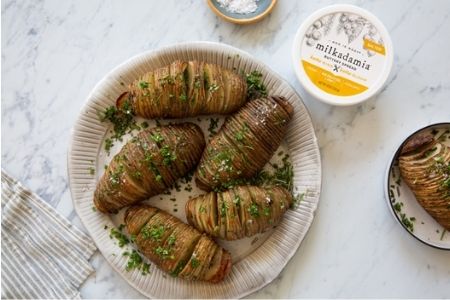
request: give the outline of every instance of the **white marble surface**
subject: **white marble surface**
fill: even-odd
[[[87,0],[17,1],[5,0],[2,4],[2,167],[41,196],[78,226],[82,226],[72,206],[66,170],[66,158],[71,128],[89,92],[105,73],[134,54],[183,41],[204,40],[227,43],[247,51],[268,64],[294,86],[303,98],[312,115],[321,149],[323,164],[323,191],[315,221],[300,248],[278,279],[250,297],[257,298],[290,297],[450,297],[450,253],[423,245],[407,234],[393,219],[383,199],[383,181],[387,162],[401,138],[420,126],[440,121],[450,121],[450,60],[447,53],[450,48],[450,1],[349,1],[373,12],[383,21],[391,34],[396,52],[391,80],[382,93],[367,103],[355,107],[339,108],[319,103],[306,94],[295,78],[290,58],[292,40],[299,25],[306,15],[334,1],[300,1],[280,0],[270,17],[257,24],[243,27],[227,23],[217,18],[203,1],[119,1]],[[116,274],[98,252],[91,260],[97,272],[87,280],[81,290],[83,298],[136,298],[143,297]]]

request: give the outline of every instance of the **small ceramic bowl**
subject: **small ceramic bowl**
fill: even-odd
[[[446,231],[444,227],[437,223],[425,210],[418,202],[414,195],[401,176],[398,164],[398,158],[402,147],[408,139],[417,134],[428,131],[434,133],[436,137],[445,134],[446,137],[443,143],[450,146],[450,123],[446,122],[429,125],[416,131],[408,136],[404,140],[395,151],[388,165],[385,181],[385,196],[389,208],[394,217],[401,226],[411,235],[418,240],[430,246],[441,249],[450,250],[450,232]]]
[[[207,0],[208,5],[215,14],[227,21],[237,24],[250,24],[255,23],[261,20],[271,12],[277,1],[278,0],[260,0],[256,1],[257,7],[256,11],[251,13],[245,14],[232,13],[226,10],[226,8],[221,6],[221,4],[216,0]]]

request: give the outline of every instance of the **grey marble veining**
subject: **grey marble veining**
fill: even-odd
[[[391,34],[395,50],[394,66],[391,77],[383,92],[364,104],[345,108],[328,106],[313,99],[300,87],[294,75],[291,59],[291,47],[296,30],[308,14],[334,1],[307,1],[279,0],[272,14],[261,22],[251,26],[238,26],[224,22],[213,14],[204,1],[135,1],[69,0],[29,1],[2,1],[2,167],[42,197],[81,228],[81,224],[72,206],[66,168],[67,151],[71,129],[88,93],[105,74],[121,62],[140,52],[183,41],[202,40],[221,42],[246,50],[281,74],[299,92],[312,115],[323,158],[323,190],[318,212],[309,233],[294,257],[276,280],[250,297],[259,298],[287,297],[450,297],[450,253],[428,247],[411,238],[392,218],[385,204],[382,187],[385,169],[389,158],[402,138],[419,127],[434,122],[450,120],[450,61],[447,56],[450,45],[450,1],[436,1],[345,1],[368,9],[382,20]],[[91,260],[97,272],[87,280],[81,291],[84,298],[138,298],[142,296],[125,282],[108,264],[98,252]]]

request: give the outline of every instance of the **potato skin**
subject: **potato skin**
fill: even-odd
[[[218,188],[233,186],[239,183],[239,179],[245,179],[254,177],[270,159],[280,144],[287,130],[288,125],[293,113],[293,107],[284,97],[271,96],[250,101],[236,113],[228,117],[217,134],[212,138],[206,147],[195,173],[197,186],[207,192]]]
[[[185,209],[188,222],[201,232],[204,232],[214,237],[227,240],[235,240],[251,236],[266,231],[279,223],[287,209],[291,206],[293,201],[292,196],[287,190],[280,186],[271,187],[243,186],[237,186],[232,189],[219,193],[213,192],[199,196],[189,200],[186,204]]]
[[[128,232],[136,236],[135,242],[140,251],[162,270],[173,276],[188,280],[201,280],[213,283],[220,282],[229,274],[232,265],[230,253],[216,244],[212,239],[167,213],[149,205],[137,205],[129,207],[125,214],[124,219]]]
[[[450,147],[438,141],[434,140],[431,134],[419,134],[418,136],[408,140],[402,148],[399,158],[399,166],[402,178],[411,189],[420,205],[440,224],[449,231],[450,228]]]
[[[199,127],[192,123],[183,123],[176,125],[172,125],[153,128],[142,131],[135,137],[123,146],[121,150],[112,160],[97,184],[94,194],[94,204],[99,211],[106,213],[115,212],[119,209],[158,194],[162,192],[174,184],[177,179],[185,175],[195,167],[199,160],[205,144],[203,133]]]
[[[236,111],[246,102],[247,88],[246,80],[234,72],[214,64],[195,61],[175,61],[169,65],[148,72],[129,85],[127,91],[120,95],[116,102],[118,107],[122,106],[125,101],[129,102],[135,114],[145,118],[182,118],[210,114],[228,114]]]

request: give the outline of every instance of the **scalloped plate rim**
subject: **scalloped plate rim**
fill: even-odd
[[[304,104],[300,96],[295,89],[276,72],[272,70],[269,66],[255,58],[247,52],[226,44],[203,41],[194,41],[192,42],[186,42],[169,45],[155,49],[142,52],[132,56],[112,69],[98,82],[94,86],[87,96],[80,110],[80,112],[70,133],[70,141],[67,154],[67,168],[70,191],[75,210],[83,225],[92,237],[100,252],[116,272],[118,272],[123,279],[138,291],[144,295],[150,297],[156,297],[144,290],[135,282],[126,276],[125,271],[121,269],[111,261],[102,251],[102,247],[92,235],[90,230],[82,216],[80,209],[77,204],[74,194],[73,179],[71,178],[72,168],[70,160],[73,152],[75,132],[82,114],[87,112],[88,105],[98,89],[109,79],[111,75],[116,73],[121,69],[141,58],[154,55],[155,56],[160,55],[165,52],[180,47],[212,47],[215,49],[206,49],[209,51],[214,51],[219,52],[221,48],[243,54],[244,56],[267,69],[272,77],[288,86],[298,97],[301,103],[300,104],[304,110],[308,118],[308,123],[312,130],[312,143],[314,144],[317,157],[317,189],[314,196],[315,200],[314,206],[310,208],[312,217],[306,226],[304,235],[296,241],[292,251],[286,256],[280,269],[276,274],[265,278],[263,282],[249,289],[227,297],[239,298],[244,297],[259,290],[274,280],[292,258],[297,251],[301,243],[307,235],[314,219],[319,204],[322,187],[322,171],[320,151],[315,133],[313,124],[309,110]]]

